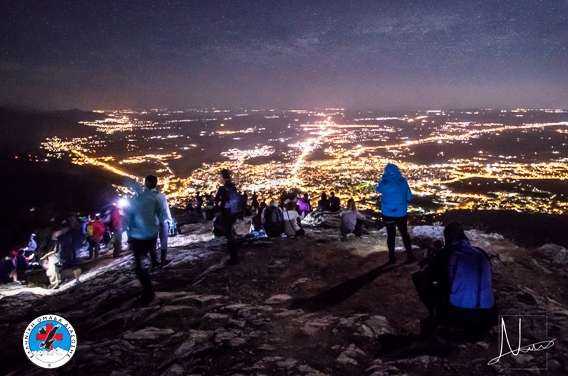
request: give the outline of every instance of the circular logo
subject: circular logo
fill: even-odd
[[[47,314],[36,318],[28,325],[24,333],[23,340],[23,344],[25,352],[30,361],[38,366],[51,369],[60,367],[67,363],[75,353],[77,345],[77,337],[74,329],[70,323],[60,316]]]

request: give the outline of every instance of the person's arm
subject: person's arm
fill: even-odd
[[[406,182],[406,186],[407,190],[406,195],[407,202],[410,202],[412,198],[412,193],[408,184],[408,182]]]
[[[266,212],[267,208],[265,208],[262,210],[261,217],[261,222],[263,226],[266,222]]]
[[[223,199],[223,191],[224,191],[223,187],[219,187],[214,198],[213,203],[214,205],[221,206]]]
[[[174,222],[173,221],[173,220],[167,198],[164,194],[161,194],[162,201],[165,219],[166,220],[170,223]]]
[[[154,202],[156,202],[155,209],[156,216],[158,219],[160,224],[161,223],[162,223],[167,219],[166,216],[163,205],[160,198],[158,196],[158,199]]]
[[[376,193],[382,193],[382,190],[383,184],[381,179],[376,185],[375,188]]]

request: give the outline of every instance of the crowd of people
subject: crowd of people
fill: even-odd
[[[125,206],[129,203],[123,199],[102,208],[100,212],[83,215],[76,213],[70,213],[58,219],[53,217],[46,226],[41,227],[38,231],[31,234],[26,244],[16,244],[7,256],[0,260],[0,283],[10,283],[27,284],[29,271],[35,269],[43,269],[48,280],[50,288],[57,289],[62,282],[61,273],[63,268],[72,267],[99,259],[101,251],[111,255],[115,258],[122,254],[124,246],[123,238],[126,230],[125,214]],[[164,209],[165,219],[160,228],[160,247],[163,263],[165,262],[167,253],[167,236],[175,227],[175,222],[172,217],[167,202],[166,196],[159,192],[160,202]]]
[[[35,259],[43,266],[53,288],[58,287],[61,282],[59,267],[76,263],[78,250],[87,243],[90,259],[97,258],[102,247],[113,250],[113,256],[118,257],[123,249],[122,235],[126,231],[130,250],[134,256],[135,272],[142,286],[141,303],[146,304],[153,300],[154,294],[150,275],[145,259],[149,258],[150,268],[158,268],[168,263],[167,252],[168,238],[175,224],[165,195],[158,190],[158,179],[151,174],[145,178],[144,187],[122,206],[115,203],[104,209],[103,214],[93,214],[87,219],[74,215],[51,227],[41,234],[33,234],[25,246],[14,250],[9,258],[0,267],[0,274],[5,280],[25,281],[25,268]],[[322,193],[314,210],[308,193],[284,193],[279,200],[261,201],[255,191],[249,199],[248,194],[239,192],[233,180],[231,172],[225,169],[220,172],[220,186],[215,194],[197,195],[185,209],[200,220],[212,220],[214,233],[227,239],[228,266],[239,263],[239,249],[241,242],[234,229],[236,222],[246,216],[251,216],[250,234],[256,237],[281,238],[294,238],[306,235],[301,221],[313,211],[335,213],[340,219],[340,237],[345,240],[351,234],[362,236],[367,217],[359,212],[354,198],[349,198],[343,210],[340,198],[333,193]],[[460,224],[451,224],[444,229],[445,243],[436,246],[422,262],[421,269],[412,276],[420,298],[431,313],[425,321],[430,328],[435,323],[451,318],[469,322],[475,328],[486,323],[494,307],[489,257],[482,249],[471,246]],[[408,182],[396,165],[388,163],[375,189],[380,197],[381,222],[387,233],[388,265],[396,264],[395,241],[397,229],[402,239],[406,255],[406,263],[416,262],[408,229],[408,206],[412,196]]]

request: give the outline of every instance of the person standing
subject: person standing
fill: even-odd
[[[242,198],[232,180],[231,172],[227,169],[223,169],[220,173],[221,181],[223,185],[219,187],[215,197],[215,203],[220,210],[220,217],[223,228],[224,235],[227,239],[227,249],[230,256],[229,264],[234,265],[238,263],[238,246],[234,232],[233,227],[237,219],[242,213]]]
[[[93,214],[92,218],[87,227],[88,238],[89,244],[89,259],[94,259],[98,258],[101,245],[101,243],[103,240],[106,229],[104,224],[101,220],[99,214]]]
[[[118,204],[114,204],[110,207],[110,211],[108,221],[108,225],[112,235],[113,253],[113,258],[119,257],[122,252],[122,242],[123,224],[123,220],[120,206]]]
[[[160,192],[156,188],[156,192],[160,201],[162,208],[162,212],[164,215],[164,220],[160,222],[160,229],[159,233],[160,245],[160,265],[163,266],[168,263],[167,256],[168,246],[168,242],[170,227],[173,223],[173,220],[167,198],[164,193]]]
[[[414,262],[414,255],[412,254],[411,241],[408,231],[408,218],[407,214],[408,204],[412,197],[412,194],[406,179],[395,164],[388,163],[385,168],[383,175],[376,187],[376,192],[381,195],[381,209],[382,217],[387,229],[387,243],[389,254],[389,263],[396,263],[395,250],[395,241],[397,228],[402,238],[407,256],[407,262]]]
[[[158,235],[160,228],[160,224],[164,222],[165,216],[162,203],[155,189],[157,185],[157,177],[149,174],[145,179],[145,189],[134,197],[126,209],[125,215],[127,232],[130,245],[134,254],[135,262],[135,272],[142,286],[143,290],[140,300],[145,305],[154,299],[154,293],[149,273],[144,263],[144,259],[150,255],[151,258],[155,256],[156,244]],[[152,260],[154,265],[158,260]]]
[[[196,212],[200,219],[200,220],[204,220],[205,218],[203,210],[203,206],[204,202],[203,198],[199,192],[196,193],[195,202],[195,208]]]

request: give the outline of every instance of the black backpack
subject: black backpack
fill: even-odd
[[[225,204],[225,208],[233,215],[237,215],[243,212],[243,201],[242,197],[235,187],[231,186],[226,188],[225,194],[227,195],[227,200]]]

